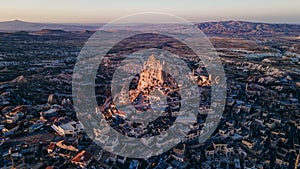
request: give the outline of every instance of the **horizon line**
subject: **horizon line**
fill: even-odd
[[[257,20],[249,20],[241,19],[243,20],[229,19],[221,19],[219,20],[215,20],[197,21],[190,21],[191,23],[196,24],[204,23],[223,22],[246,22],[253,23],[272,24],[281,24],[296,25],[300,25],[300,21],[299,23],[289,22],[282,22],[278,21],[276,22]],[[82,25],[87,25],[92,24],[90,25],[97,24],[106,24],[111,22],[50,22],[36,21],[32,21],[20,19],[13,19],[11,20],[0,20],[0,23],[7,22],[19,22],[30,23],[49,24],[66,24],[71,25],[69,24]],[[153,22],[154,23],[134,22],[130,22],[133,24],[176,24],[174,23],[161,22],[157,23]]]

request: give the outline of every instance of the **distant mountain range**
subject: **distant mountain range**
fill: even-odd
[[[218,22],[208,22],[200,23],[196,24],[203,32],[209,35],[226,36],[275,36],[273,35],[280,36],[296,36],[296,37],[300,36],[300,25],[294,24],[280,24],[260,23],[241,21],[222,21]],[[38,23],[26,22],[18,20],[12,21],[0,22],[0,32],[6,32],[29,31],[39,31],[44,30],[39,33],[47,33],[47,31],[52,30],[76,31],[93,30],[100,28],[104,24],[66,24],[44,23]]]
[[[300,25],[294,24],[281,24],[259,23],[251,22],[239,21],[222,21],[218,22],[209,22],[197,24],[198,27],[205,33],[209,35],[222,35],[227,36],[225,35],[238,36],[274,36],[272,35],[281,36],[279,35],[286,36],[300,36]]]

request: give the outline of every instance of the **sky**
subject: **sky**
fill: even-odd
[[[167,13],[181,17],[192,22],[218,21],[231,20],[237,20],[254,21],[276,23],[295,23],[300,24],[300,0],[204,0],[121,0],[8,0],[4,0],[0,2],[0,21],[19,20],[34,22],[68,23],[100,23],[109,22],[123,16],[143,12],[160,12]]]

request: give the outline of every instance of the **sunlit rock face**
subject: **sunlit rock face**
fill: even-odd
[[[138,86],[138,90],[142,90],[148,88],[152,86],[159,86],[163,84],[162,67],[160,61],[155,59],[154,55],[151,55],[147,61],[144,64],[143,70],[140,75],[140,78]]]
[[[177,89],[176,88],[177,84],[173,78],[165,72],[163,70],[163,63],[160,62],[160,60],[156,59],[154,55],[151,55],[148,59],[143,65],[143,69],[139,75],[137,75],[135,79],[133,79],[130,85],[129,97],[131,102],[135,107],[138,110],[144,111],[150,109],[151,109],[151,100],[155,100],[159,102],[159,98],[164,97],[166,98],[169,93]],[[161,97],[156,97],[159,95]],[[169,84],[171,85],[166,85]]]

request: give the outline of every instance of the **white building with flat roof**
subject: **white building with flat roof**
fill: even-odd
[[[70,121],[70,122],[60,125],[53,124],[51,127],[53,129],[60,135],[63,136],[71,136],[73,137],[78,135],[79,134],[83,132],[83,127],[81,123],[80,122]]]

